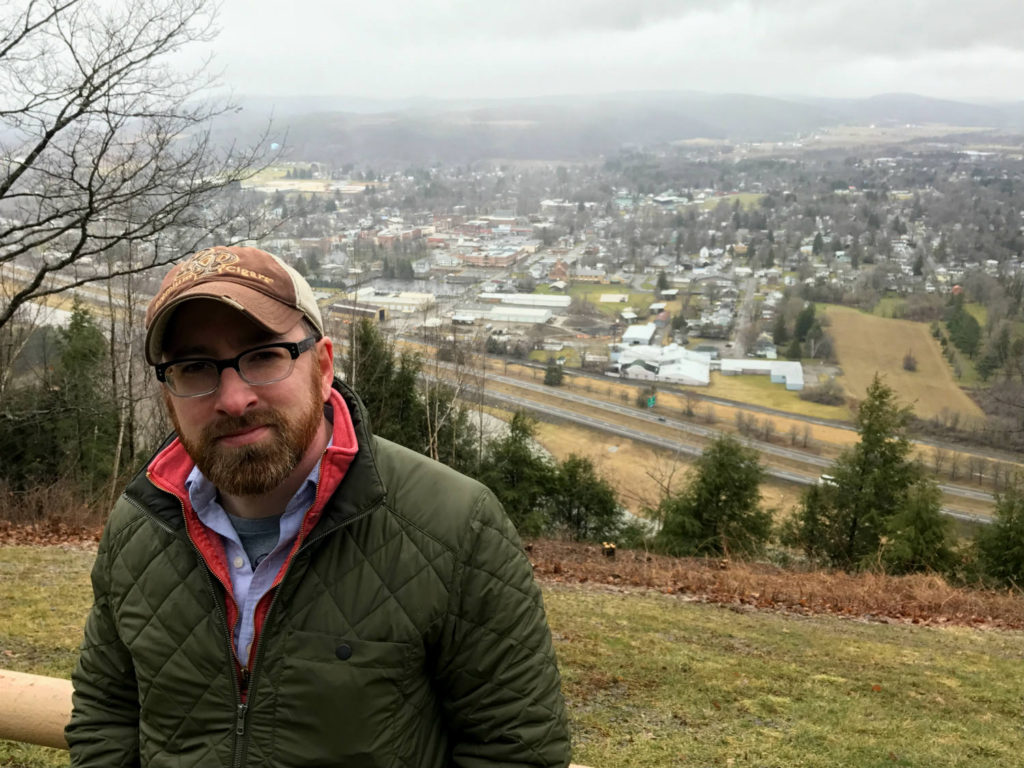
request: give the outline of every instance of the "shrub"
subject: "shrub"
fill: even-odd
[[[845,398],[842,387],[832,377],[826,381],[815,387],[807,388],[801,391],[799,397],[804,400],[826,405],[841,405],[845,402]]]

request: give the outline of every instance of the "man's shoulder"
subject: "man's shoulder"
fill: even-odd
[[[150,483],[141,471],[131,482],[115,503],[106,522],[103,536],[109,545],[122,541],[140,531],[149,530],[151,526],[169,528],[168,524],[159,522],[153,510],[158,500],[166,505],[166,495]]]
[[[480,482],[426,456],[382,438],[374,437],[374,456],[382,479],[387,490],[387,502],[392,511],[417,526],[441,538],[458,539],[472,520],[505,516],[491,490]]]

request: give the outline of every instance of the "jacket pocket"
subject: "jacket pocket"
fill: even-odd
[[[419,667],[417,646],[408,643],[372,641],[315,632],[297,630],[290,633],[285,645],[285,654],[276,691],[274,752],[281,756],[302,757],[296,763],[305,766],[384,766],[394,764],[402,729],[406,686]]]

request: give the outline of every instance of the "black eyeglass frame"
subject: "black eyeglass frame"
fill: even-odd
[[[199,397],[211,394],[219,389],[221,373],[227,368],[233,368],[245,382],[251,386],[262,386],[280,381],[288,377],[294,369],[294,361],[303,353],[313,348],[319,339],[314,334],[296,342],[278,342],[261,345],[248,349],[231,358],[219,359],[197,357],[181,358],[158,364],[154,366],[157,379],[166,386],[169,392],[176,397],[187,398]],[[254,352],[272,348],[280,348],[286,350],[290,355],[293,365],[287,374],[277,379],[258,383],[250,382],[240,368],[240,359]],[[217,368],[217,385],[209,391],[193,394],[180,394],[174,391],[173,387],[167,381],[166,372],[169,367],[184,363],[211,363]]]

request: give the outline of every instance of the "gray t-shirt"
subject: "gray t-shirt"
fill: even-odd
[[[259,564],[278,544],[280,532],[280,515],[263,518],[243,518],[228,514],[228,518],[237,532],[250,563],[251,568],[255,569]]]

